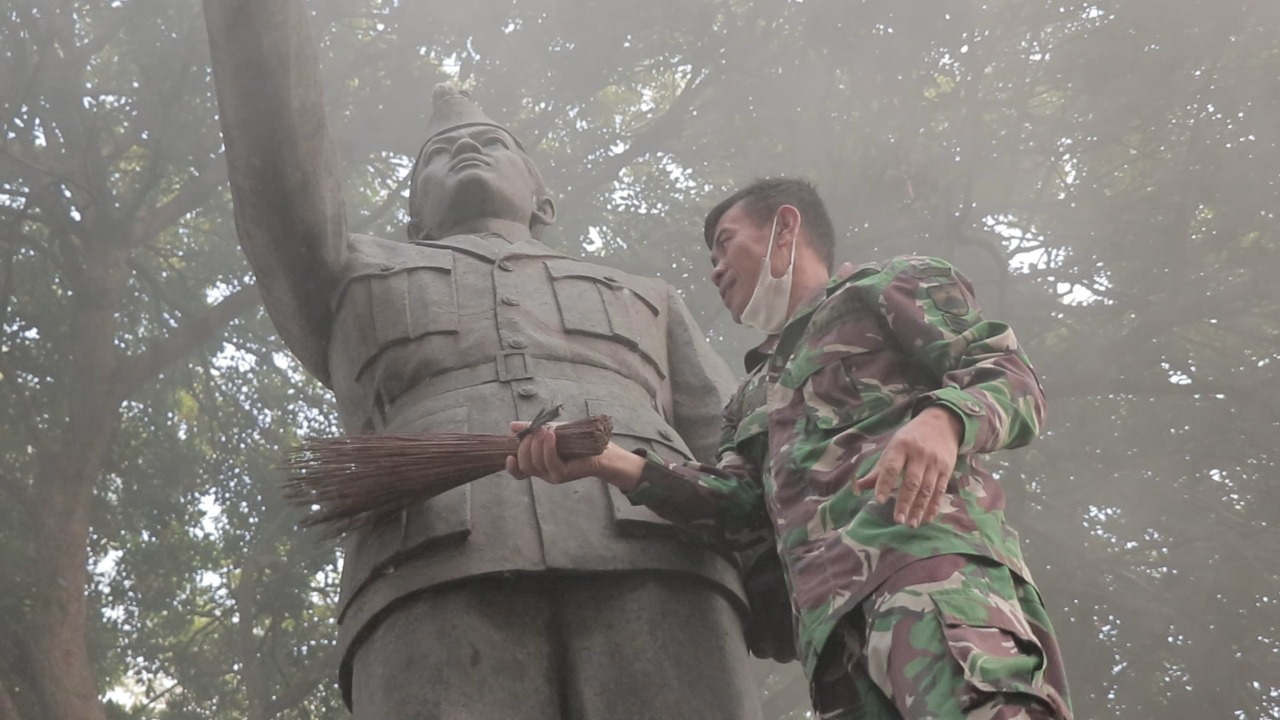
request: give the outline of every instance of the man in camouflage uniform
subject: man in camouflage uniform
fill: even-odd
[[[554,452],[554,429],[529,435],[508,465],[516,475],[538,475],[556,483],[590,474],[609,480],[637,502],[728,547],[744,548],[771,536],[776,543],[791,594],[798,650],[821,718],[1071,718],[1062,660],[1041,600],[1023,560],[1016,533],[1005,522],[1003,492],[975,455],[1024,445],[1038,434],[1045,404],[1038,380],[1009,327],[982,317],[968,281],[944,260],[913,256],[859,267],[831,279],[833,232],[823,204],[808,182],[783,179],[760,181],[725,200],[708,215],[705,231],[714,266],[712,277],[734,318],[764,330],[770,338],[747,356],[750,375],[727,406],[717,466],[667,462],[642,449],[633,453],[612,445],[601,457],[564,464]]]

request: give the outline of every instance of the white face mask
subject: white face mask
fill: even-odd
[[[787,269],[781,278],[773,278],[771,270],[771,258],[778,218],[775,214],[770,236],[769,246],[763,261],[756,286],[747,305],[741,313],[740,322],[769,335],[780,333],[788,318],[788,309],[792,285],[795,256],[795,242],[792,243],[790,261]]]

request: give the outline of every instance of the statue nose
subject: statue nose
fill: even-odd
[[[467,154],[484,154],[481,146],[472,139],[464,137],[457,142],[452,149],[451,158],[455,158]]]

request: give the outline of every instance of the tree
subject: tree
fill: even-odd
[[[3,17],[5,140],[0,162],[6,242],[0,248],[4,404],[3,477],[3,625],[0,668],[0,716],[28,718],[106,718],[102,693],[125,680],[126,668],[144,675],[149,668],[132,651],[147,644],[146,625],[159,587],[215,568],[183,541],[199,535],[199,509],[191,502],[208,493],[208,479],[190,470],[237,464],[204,428],[234,397],[201,404],[222,380],[239,379],[228,361],[215,358],[219,333],[258,303],[242,262],[228,244],[227,208],[197,7],[136,0],[109,8],[85,3],[9,4]],[[170,623],[164,630],[180,641],[183,630]],[[253,449],[239,434],[239,450]],[[186,559],[185,568],[162,565]],[[139,564],[149,554],[156,565]]]

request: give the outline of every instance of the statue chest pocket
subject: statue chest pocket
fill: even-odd
[[[619,272],[577,261],[557,260],[546,263],[554,289],[560,316],[566,332],[612,341],[640,355],[663,379],[666,375],[665,326],[660,305],[650,296],[651,292],[626,282],[627,278]]]
[[[459,318],[452,264],[439,263],[406,268],[400,271],[370,278],[368,285],[375,330],[380,344],[419,337],[427,334],[457,332]]]
[[[425,263],[420,261],[412,265],[387,263],[376,271],[352,277],[345,285],[337,303],[334,346],[343,350],[335,360],[336,364],[358,376],[386,349],[403,342],[428,335],[457,333],[459,328],[458,301],[451,257],[446,253],[435,257],[437,262]]]

